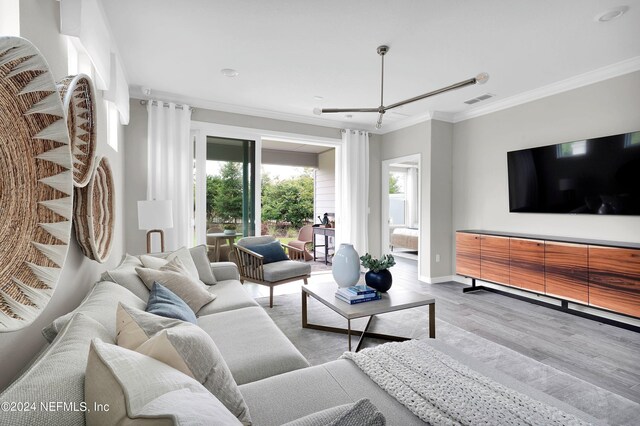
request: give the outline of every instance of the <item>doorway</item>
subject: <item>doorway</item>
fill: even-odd
[[[415,154],[382,161],[382,184],[381,193],[382,209],[381,232],[381,252],[417,261],[420,253],[421,233],[421,187],[420,183],[421,177],[421,154]]]

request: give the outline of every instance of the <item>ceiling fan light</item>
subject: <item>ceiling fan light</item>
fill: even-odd
[[[376,123],[375,127],[376,129],[380,129],[382,128],[382,124],[379,122],[377,123]]]
[[[316,115],[322,115],[322,109],[317,107],[313,109],[313,113]]]
[[[481,72],[483,73],[478,74],[475,78],[477,84],[485,84],[489,79],[489,74],[485,72]]]

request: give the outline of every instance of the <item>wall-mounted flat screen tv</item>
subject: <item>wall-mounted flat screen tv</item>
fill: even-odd
[[[509,205],[512,212],[588,214],[617,215],[640,215],[640,131],[508,152]]]

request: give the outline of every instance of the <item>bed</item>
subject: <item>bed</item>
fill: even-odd
[[[417,251],[418,247],[419,228],[398,227],[394,228],[390,237],[390,244],[392,252],[394,248],[400,248]]]

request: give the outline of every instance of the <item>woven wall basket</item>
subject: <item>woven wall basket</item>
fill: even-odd
[[[69,76],[60,81],[57,85],[67,116],[67,123],[71,144],[71,150],[73,157],[73,172],[74,186],[83,187],[87,185],[91,177],[94,166],[96,146],[96,108],[93,85],[90,78],[83,74]]]
[[[77,240],[85,256],[102,263],[108,259],[112,247],[115,221],[115,204],[114,183],[111,169],[107,157],[102,157],[96,160],[97,166],[87,187],[75,189],[74,216],[74,227]]]
[[[0,331],[12,331],[25,327],[34,321],[47,304],[55,288],[67,254],[71,228],[73,182],[70,144],[63,106],[47,63],[38,50],[29,41],[15,37],[0,37]]]

